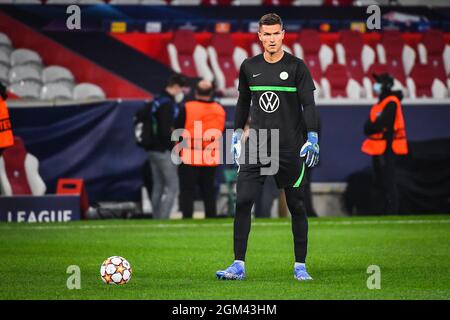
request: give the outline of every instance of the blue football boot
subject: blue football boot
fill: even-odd
[[[216,275],[218,279],[225,280],[241,280],[245,279],[245,268],[243,264],[238,262],[234,262],[232,265],[225,270],[220,270],[216,272]]]
[[[308,273],[306,270],[306,268],[304,265],[300,265],[296,267],[294,267],[294,278],[301,281],[306,280],[313,280],[313,279]]]

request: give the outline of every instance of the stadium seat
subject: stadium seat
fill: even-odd
[[[340,32],[340,38],[336,46],[337,62],[347,66],[350,76],[357,81],[361,85],[363,85],[363,81],[365,74],[370,66],[375,60],[375,51],[369,46],[364,43],[361,33],[353,30],[344,30]]]
[[[410,72],[415,63],[415,51],[410,46],[406,45],[399,31],[385,31],[382,35],[381,43],[376,45],[379,62],[388,65],[390,73],[404,85],[406,84],[406,77]]]
[[[9,67],[0,63],[0,82],[4,84],[5,85],[9,84]]]
[[[42,79],[43,83],[47,84],[51,83],[55,83],[57,82],[66,84],[69,88],[73,88],[75,80],[73,75],[71,71],[66,68],[59,66],[55,65],[53,66],[49,66],[45,68],[42,72]]]
[[[7,52],[3,51],[0,48],[0,65],[8,66],[9,68],[10,62],[9,54]]]
[[[213,79],[213,75],[207,63],[207,52],[205,48],[196,43],[193,32],[190,30],[177,30],[174,34],[172,42],[168,44],[168,53],[172,69],[176,72],[181,73],[189,77],[200,77],[204,79],[212,81]]]
[[[202,0],[202,5],[209,6],[219,5],[222,6],[230,5],[232,0]]]
[[[188,5],[186,6],[195,5],[199,5],[201,4],[201,0],[172,0],[170,4],[173,5]]]
[[[13,67],[12,67],[9,72],[9,83],[14,84],[12,83],[17,83],[21,81],[34,81],[38,83],[41,83],[41,72],[33,66],[27,65],[17,65]]]
[[[409,93],[411,98],[420,98],[424,97],[441,99],[448,96],[448,92],[444,82],[443,82],[435,76],[434,71],[429,64],[416,64],[411,71],[410,75],[407,79],[407,85]]]
[[[328,46],[321,43],[319,32],[312,29],[304,29],[299,32],[297,42],[292,45],[296,56],[304,60],[310,71],[314,81],[317,90],[315,92],[317,98],[321,95],[321,89],[319,84],[323,76],[323,72],[327,69],[328,65],[332,63],[333,59],[333,50]]]
[[[12,84],[9,86],[9,90],[15,95],[23,99],[29,99],[33,100],[36,99],[40,99],[41,89],[41,84],[33,81],[20,81],[22,82]]]
[[[292,5],[293,1],[294,0],[263,0],[263,5],[266,6],[277,6],[281,5],[285,6]]]
[[[231,3],[231,5],[236,6],[241,6],[239,5],[246,6],[252,6],[252,5],[256,6],[260,6],[262,4],[262,0],[233,0]]]
[[[4,44],[7,45],[12,46],[12,44],[10,38],[4,33],[0,32],[0,44]]]
[[[8,65],[9,63],[9,57],[11,53],[13,50],[11,41],[9,37],[5,34],[1,32],[0,33],[0,53],[6,54],[8,57]]]
[[[37,158],[31,154],[28,153],[22,140],[17,135],[14,139],[14,144],[12,147],[5,149],[0,159],[0,182],[1,194],[6,196],[19,195],[41,195],[45,194],[46,186],[39,173],[39,162]]]
[[[438,78],[445,83],[447,81],[447,77],[450,73],[450,45],[446,44],[444,38],[442,31],[438,30],[428,30],[423,36],[421,43],[418,44],[418,50],[420,62],[423,64],[428,64],[434,71],[434,75]]]
[[[323,4],[323,0],[294,0],[293,3],[294,6],[301,6],[305,5],[314,6],[321,6]]]
[[[60,83],[48,83],[43,86],[41,90],[41,99],[44,100],[72,100],[73,96],[73,94],[69,87],[67,85]]]
[[[38,53],[32,50],[21,48],[22,49],[17,49],[12,52],[10,58],[10,62],[12,66],[28,64],[29,65],[34,65],[38,67],[42,67],[42,59]]]
[[[214,35],[211,41],[211,44],[208,48],[209,61],[210,61],[214,74],[214,78],[216,83],[216,87],[224,96],[233,96],[237,95],[237,81],[239,69],[241,64],[247,56],[246,50],[235,46],[230,35],[231,34],[219,33]]]
[[[131,5],[140,4],[140,0],[111,0],[109,3],[109,4],[114,5]]]
[[[366,75],[363,80],[363,84],[367,99],[368,98],[374,98],[373,87],[374,80],[373,78],[373,74],[391,73],[387,64],[373,63],[369,68]],[[394,78],[394,83],[393,90],[401,90],[405,97],[409,96],[406,86],[401,83],[398,79]]]
[[[102,89],[98,86],[94,84],[88,83],[80,83],[75,86],[73,92],[73,98],[76,100],[98,99],[105,99],[105,94]]]
[[[323,93],[324,98],[330,99],[331,98],[339,98],[337,97],[346,98],[358,99],[361,97],[361,93],[362,89],[358,82],[350,77],[349,73],[345,65],[334,63],[330,64],[324,74],[324,76],[321,80],[321,86]]]

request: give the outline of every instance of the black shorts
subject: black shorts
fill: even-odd
[[[238,180],[247,180],[258,181],[263,184],[266,176],[273,175],[277,184],[278,188],[295,187],[295,188],[304,186],[307,181],[305,172],[307,167],[304,163],[303,158],[299,156],[299,153],[292,153],[280,153],[280,156],[271,161],[278,161],[278,170],[276,170],[276,166],[271,162],[264,164],[259,161],[254,164],[240,164],[238,172]],[[272,169],[268,169],[272,166]]]

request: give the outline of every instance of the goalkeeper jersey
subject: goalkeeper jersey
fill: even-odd
[[[302,104],[302,96],[306,91],[310,94],[315,88],[311,75],[304,62],[300,59],[284,51],[283,57],[278,62],[272,63],[267,62],[261,54],[245,60],[241,66],[239,76],[239,101],[248,101],[250,105],[238,105],[236,112],[243,112],[239,109],[250,108],[249,112],[250,118],[250,128],[260,131],[260,129],[279,129],[279,152],[298,152],[304,142],[304,135],[307,129],[315,128],[315,124],[311,123],[307,126],[304,119]],[[264,144],[270,151],[270,132],[268,138],[256,141],[258,149]],[[250,147],[256,142],[250,138]],[[314,118],[308,122],[314,122]]]

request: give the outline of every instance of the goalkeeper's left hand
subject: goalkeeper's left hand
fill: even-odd
[[[305,162],[308,167],[313,167],[317,165],[319,161],[319,153],[318,136],[317,132],[308,132],[308,137],[307,142],[303,145],[301,149],[300,154],[301,158],[306,156],[306,160]]]

